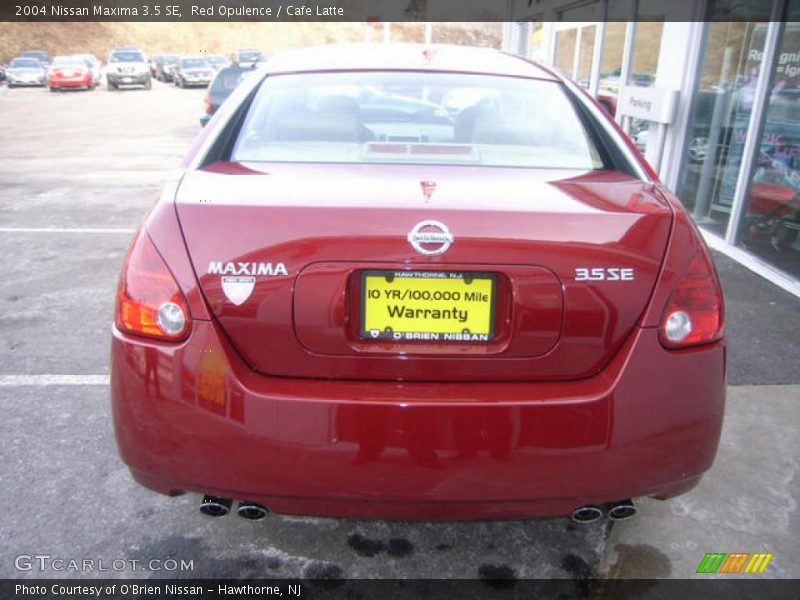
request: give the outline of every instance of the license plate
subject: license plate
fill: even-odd
[[[132,78],[128,77],[123,77],[122,80],[123,83],[130,83],[132,80]]]
[[[360,334],[363,339],[402,341],[462,342],[490,342],[494,335],[494,313],[496,277],[491,273],[433,271],[369,270],[361,274],[362,293]]]

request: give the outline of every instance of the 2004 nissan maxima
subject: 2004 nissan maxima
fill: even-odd
[[[185,160],[181,178],[167,185],[130,247],[118,289],[112,349],[113,413],[119,450],[137,482],[161,493],[195,492],[204,495],[203,512],[220,516],[237,500],[241,516],[260,519],[267,510],[290,514],[413,519],[507,518],[572,514],[576,520],[630,516],[634,497],[670,498],[693,488],[712,463],[720,434],[725,390],[725,349],[721,289],[707,250],[683,208],[601,108],[574,84],[542,66],[489,49],[384,45],[307,48],[276,57],[237,89],[200,135]]]

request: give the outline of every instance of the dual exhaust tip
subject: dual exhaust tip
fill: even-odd
[[[231,511],[233,500],[229,499],[205,495],[200,506],[200,512],[211,517],[221,517],[226,515]],[[269,512],[267,508],[257,503],[245,501],[238,501],[237,514],[244,519],[256,521],[264,519]]]
[[[628,499],[622,501],[609,503],[601,507],[593,505],[579,507],[572,512],[571,517],[574,522],[584,524],[595,522],[603,517],[605,508],[605,513],[609,520],[618,521],[629,519],[636,515],[638,511],[632,500]]]
[[[637,514],[638,510],[631,499],[607,504],[602,507],[590,505],[577,508],[571,514],[571,518],[575,523],[587,524],[597,521],[603,517],[604,511],[609,520],[616,521],[625,520],[631,518]],[[205,495],[200,506],[201,513],[211,517],[219,517],[226,516],[232,508],[233,500],[229,499]],[[257,503],[244,501],[239,501],[237,508],[237,514],[242,518],[255,521],[264,519],[269,512],[267,508]]]

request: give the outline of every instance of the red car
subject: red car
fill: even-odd
[[[634,497],[670,498],[693,488],[714,460],[723,416],[726,369],[722,293],[709,253],[686,212],[604,111],[578,87],[545,67],[494,50],[412,45],[353,46],[298,50],[275,58],[239,86],[205,128],[182,165],[183,176],[167,186],[130,247],[119,284],[112,348],[113,415],[120,454],[139,483],[164,494],[203,493],[202,512],[222,516],[238,501],[238,514],[251,519],[275,513],[397,519],[475,519],[570,515],[578,521],[631,516]],[[476,99],[453,115],[439,103],[453,92]]]
[[[78,56],[56,56],[48,69],[47,75],[49,88],[52,93],[67,88],[79,88],[87,90],[92,90],[97,84],[94,80],[91,70],[83,59]]]

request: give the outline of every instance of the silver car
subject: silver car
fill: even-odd
[[[6,70],[6,75],[9,88],[21,86],[46,86],[46,70],[39,60],[32,58],[27,58],[20,57],[12,59]]]

